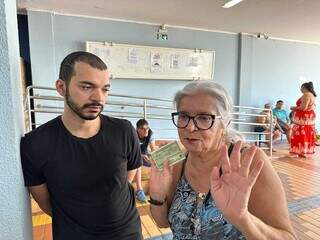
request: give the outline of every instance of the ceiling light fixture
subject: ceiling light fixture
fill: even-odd
[[[243,1],[244,0],[232,0],[226,3],[221,7],[225,8],[230,8]]]

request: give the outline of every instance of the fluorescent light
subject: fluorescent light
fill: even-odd
[[[232,0],[228,2],[221,7],[225,8],[229,8],[234,6],[244,0]]]

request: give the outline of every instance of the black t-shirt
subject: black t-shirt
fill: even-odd
[[[21,141],[21,156],[25,182],[25,186],[33,186],[46,183],[49,191],[52,208],[53,232],[54,240],[100,240],[115,239],[138,240],[142,239],[140,218],[135,205],[135,199],[133,189],[127,180],[127,170],[132,170],[141,166],[141,156],[138,138],[136,133],[129,121],[109,117],[101,115],[101,128],[95,136],[85,139],[73,136],[64,126],[60,116],[54,119],[27,134]]]

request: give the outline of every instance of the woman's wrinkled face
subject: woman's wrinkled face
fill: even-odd
[[[186,128],[178,128],[178,132],[180,140],[185,147],[188,152],[201,153],[216,150],[220,147],[222,135],[224,131],[223,126],[220,119],[215,119],[214,123],[211,128],[205,130],[201,130],[196,127],[193,120],[191,118]],[[197,93],[197,94],[189,96],[184,97],[181,101],[179,107],[178,112],[182,112],[192,117],[198,114],[212,114],[218,116],[216,109],[216,99],[204,93]]]

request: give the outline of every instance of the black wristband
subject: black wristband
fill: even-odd
[[[166,199],[163,201],[159,201],[151,198],[151,195],[150,198],[148,201],[150,204],[158,206],[162,206],[166,201]]]

